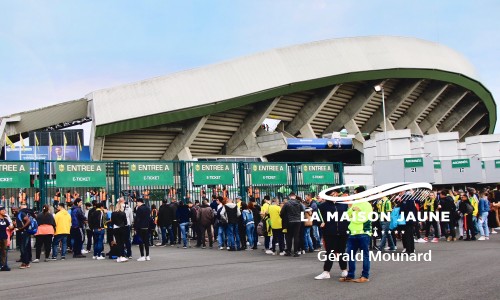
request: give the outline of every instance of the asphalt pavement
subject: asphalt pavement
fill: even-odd
[[[134,259],[124,263],[117,263],[113,260],[92,260],[90,253],[84,259],[74,259],[69,255],[65,261],[41,262],[28,269],[18,269],[19,263],[14,263],[20,252],[11,251],[8,256],[12,272],[0,272],[0,299],[92,299],[97,296],[101,299],[303,299],[402,299],[499,299],[498,289],[500,277],[500,234],[492,235],[490,240],[469,242],[463,241],[416,244],[417,252],[426,253],[432,251],[432,262],[371,262],[370,282],[362,284],[338,282],[340,271],[336,262],[332,270],[332,278],[328,280],[314,280],[315,276],[322,272],[323,263],[318,260],[317,252],[305,254],[298,258],[267,255],[260,249],[252,251],[230,252],[216,248],[210,249],[166,247],[151,248],[151,262],[137,262],[139,250],[135,245],[133,249]],[[360,275],[362,263],[358,263],[356,276]]]

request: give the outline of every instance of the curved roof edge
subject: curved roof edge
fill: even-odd
[[[444,45],[419,39],[406,37],[375,36],[331,39],[271,50],[236,59],[129,84],[96,91],[87,96],[93,100],[95,125],[99,126],[162,113],[209,105],[263,91],[276,89],[282,86],[345,74],[393,69],[435,69],[463,75],[475,80],[479,80],[473,66],[463,55]]]
[[[281,95],[333,85],[347,82],[393,78],[410,78],[438,80],[455,84],[471,91],[479,97],[484,103],[489,113],[489,133],[493,133],[497,117],[496,114],[496,105],[490,92],[478,81],[464,75],[447,71],[432,69],[418,69],[397,68],[393,69],[366,71],[349,73],[337,75],[305,81],[286,84],[275,88],[264,90],[223,101],[172,111],[121,121],[109,124],[101,125],[96,127],[96,136],[101,136],[164,124],[175,122],[211,114],[273,98]]]

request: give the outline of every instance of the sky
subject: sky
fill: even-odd
[[[445,45],[464,55],[476,68],[480,80],[490,91],[495,99],[500,99],[500,37],[497,33],[500,28],[500,0],[468,1],[464,0],[374,1],[349,0],[341,1],[307,0],[301,1],[261,0],[243,1],[235,0],[213,1],[157,1],[101,0],[97,1],[55,0],[0,0],[0,116],[42,107],[83,97],[92,91],[212,64],[276,48],[321,40],[346,37],[381,35],[416,37]]]

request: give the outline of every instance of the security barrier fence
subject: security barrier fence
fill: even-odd
[[[163,199],[176,198],[186,202],[200,200],[204,197],[210,199],[212,194],[235,198],[239,195],[245,202],[251,197],[261,199],[266,195],[277,197],[281,200],[292,191],[301,196],[312,192],[316,193],[330,186],[343,183],[343,164],[338,162],[319,163],[283,162],[278,163],[256,162],[237,162],[161,161],[98,161],[92,162],[70,161],[1,161],[0,166],[0,204],[7,207],[18,206],[24,202],[30,207],[38,209],[45,204],[54,205],[54,201],[69,202],[78,196],[86,203],[93,199],[106,200],[108,204],[114,204],[121,195],[130,201],[139,197],[144,199],[146,203],[159,205]]]

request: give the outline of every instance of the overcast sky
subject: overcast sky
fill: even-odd
[[[346,37],[376,35],[410,36],[441,43],[465,55],[476,68],[482,82],[492,93],[495,99],[500,99],[500,29],[500,0],[469,1],[462,0],[438,1],[357,1],[353,0],[337,1],[273,1],[269,0],[235,1],[128,1],[122,0],[76,1],[68,0],[54,1],[36,0],[32,1],[0,0],[0,116],[80,98],[94,90],[163,75],[280,47],[326,39]]]

